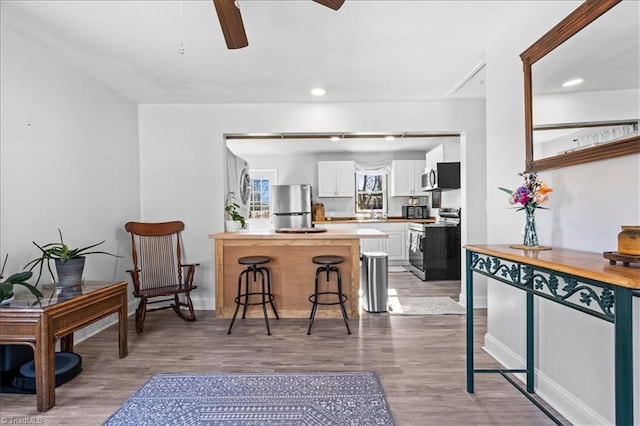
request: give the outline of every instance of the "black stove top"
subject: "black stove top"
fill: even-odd
[[[451,218],[460,219],[461,213],[461,208],[444,208],[444,207],[439,209],[438,214],[441,218]]]
[[[443,208],[445,207],[439,209],[438,214],[439,218],[437,222],[431,223],[416,223],[409,225],[413,229],[418,229],[428,227],[456,227],[460,225],[461,208]]]

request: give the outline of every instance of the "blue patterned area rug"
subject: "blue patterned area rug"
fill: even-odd
[[[351,372],[347,373],[300,373],[168,374],[156,374],[120,407],[104,424],[108,426],[123,425],[223,425],[227,426],[246,425],[312,425],[316,426],[345,425],[394,425],[393,419],[377,374],[373,372]]]

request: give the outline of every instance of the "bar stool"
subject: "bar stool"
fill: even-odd
[[[322,265],[318,267],[315,274],[315,279],[314,294],[309,297],[309,301],[313,303],[307,335],[310,335],[311,330],[314,320],[318,305],[334,305],[339,304],[342,312],[343,317],[348,333],[351,334],[348,322],[348,318],[344,304],[349,298],[342,292],[342,278],[339,270],[335,265],[341,264],[344,260],[343,256],[331,255],[320,255],[312,258],[312,263]],[[335,272],[337,277],[337,291],[319,291],[319,277],[323,272],[326,273],[326,281],[328,282],[330,278],[330,272]],[[318,299],[319,295],[330,295],[337,296],[337,300],[320,302]]]
[[[238,296],[234,299],[236,306],[227,334],[230,334],[240,307],[242,304],[243,308],[242,319],[245,319],[246,312],[249,305],[262,305],[264,317],[268,335],[271,335],[266,307],[269,303],[277,319],[280,319],[273,302],[274,298],[271,288],[270,272],[268,268],[258,265],[263,265],[270,262],[270,257],[266,256],[246,256],[238,259],[238,263],[242,265],[247,265],[247,268],[241,272],[238,278]],[[261,281],[261,291],[250,291],[250,274],[254,274],[252,282],[257,282],[257,276],[260,275]],[[261,296],[261,300],[256,302],[250,302],[249,299],[253,295],[257,295]],[[245,279],[245,288],[242,293],[242,282],[243,276]],[[266,276],[266,288],[265,285],[265,274]]]

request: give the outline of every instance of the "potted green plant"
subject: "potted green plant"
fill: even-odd
[[[41,292],[34,286],[26,282],[26,281],[32,277],[32,272],[28,271],[22,271],[24,272],[15,273],[9,276],[6,280],[0,281],[0,305],[12,299],[14,295],[14,285],[20,285],[30,290],[31,293],[38,298],[42,298],[43,296]],[[2,269],[0,272],[0,280],[2,279],[5,267],[8,257],[7,255],[3,264]]]
[[[240,214],[239,211],[240,206],[238,204],[236,196],[234,192],[228,192],[225,206],[225,210],[227,217],[226,223],[226,227],[227,231],[235,231],[239,229],[246,229],[247,225],[245,217]]]
[[[31,293],[38,298],[42,298],[43,296],[41,292],[34,286],[26,282],[26,281],[32,277],[32,271],[22,271],[24,272],[15,273],[11,275],[5,280],[0,282],[0,303],[13,298],[14,292],[14,285],[20,285],[30,290]]]
[[[71,248],[64,242],[61,230],[59,229],[60,242],[54,242],[42,245],[32,242],[41,251],[41,255],[26,264],[25,268],[29,267],[29,271],[33,270],[36,266],[39,266],[39,272],[37,282],[39,282],[45,263],[52,279],[56,282],[51,265],[51,260],[54,260],[58,279],[57,285],[63,287],[73,286],[81,283],[85,260],[85,256],[91,254],[104,254],[115,257],[121,257],[110,253],[102,251],[88,251],[91,249],[105,242],[105,240],[82,248]]]

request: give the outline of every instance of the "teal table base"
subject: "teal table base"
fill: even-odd
[[[632,297],[640,294],[628,288],[617,286],[554,270],[482,254],[466,249],[466,289],[467,313],[466,322],[467,372],[467,392],[474,393],[474,373],[499,373],[558,425],[563,424],[530,394],[535,394],[534,383],[534,296],[541,297],[614,324],[615,346],[615,417],[617,425],[633,425],[633,368]],[[474,272],[496,280],[526,292],[526,369],[475,369],[473,358],[474,349],[473,314],[473,276]],[[526,373],[526,389],[508,375],[516,373]]]

